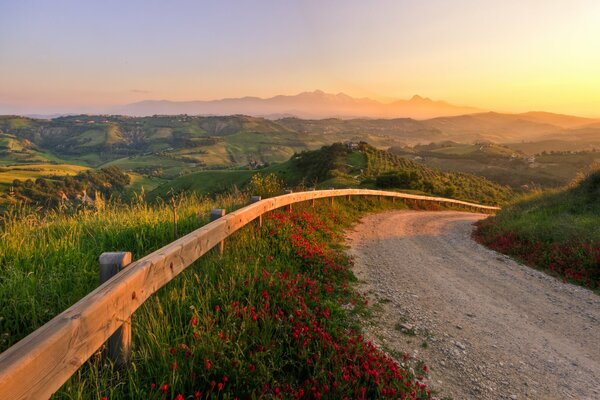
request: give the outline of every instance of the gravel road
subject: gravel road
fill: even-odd
[[[366,335],[376,344],[392,354],[408,353],[422,359],[430,368],[429,384],[441,398],[464,399],[600,399],[600,297],[588,290],[565,283],[513,261],[474,242],[470,237],[473,223],[486,215],[461,212],[393,211],[367,216],[347,235],[351,253],[355,260],[354,271],[360,281],[359,290],[366,293],[376,312],[376,317],[366,321]]]

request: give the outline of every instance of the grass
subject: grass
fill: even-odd
[[[525,263],[568,281],[582,285],[596,290],[600,289],[600,192],[600,172],[592,174],[576,186],[565,189],[538,192],[524,196],[510,206],[506,207],[495,216],[479,223],[475,237],[481,242],[500,252],[513,256]]]
[[[0,187],[8,187],[15,179],[24,180],[30,179],[34,180],[41,177],[64,176],[73,176],[89,168],[76,165],[68,164],[28,164],[26,165],[22,165],[0,166]]]
[[[120,371],[98,356],[92,357],[54,397],[59,399],[184,398],[210,398],[277,398],[280,393],[286,397],[315,398],[317,393],[334,398],[338,392],[352,398],[373,398],[388,393],[414,390],[418,398],[428,398],[428,391],[418,383],[420,371],[413,375],[411,367],[419,371],[407,356],[397,364],[363,340],[356,321],[342,306],[351,302],[355,313],[365,307],[363,298],[351,290],[352,275],[341,245],[343,231],[364,214],[393,207],[391,202],[354,199],[351,204],[340,198],[332,208],[327,201],[319,201],[315,210],[307,204],[294,206],[294,213],[276,212],[265,218],[263,228],[251,224],[227,239],[225,256],[213,252],[202,258],[145,303],[132,319],[134,350],[131,367]],[[0,307],[3,311],[0,321],[1,349],[5,349],[92,290],[98,283],[98,255],[105,251],[133,251],[134,260],[172,241],[171,212],[166,204],[149,205],[139,200],[131,204],[109,204],[102,212],[91,211],[73,215],[26,213],[22,211],[5,218],[0,233]],[[186,233],[204,224],[209,208],[217,206],[233,209],[246,203],[246,196],[218,197],[215,202],[193,196],[182,199],[179,208],[179,232]]]
[[[96,287],[98,283],[98,256],[105,251],[132,251],[134,258],[138,258],[172,241],[172,215],[168,205],[162,204],[150,207],[141,201],[130,205],[116,204],[99,211],[88,211],[72,215],[64,215],[59,212],[52,212],[40,217],[38,210],[26,211],[20,210],[4,216],[0,232],[0,307],[3,311],[0,326],[1,341],[0,350],[4,349],[72,304]],[[213,203],[197,197],[191,197],[183,201],[178,211],[180,217],[178,226],[179,232],[189,232],[207,220],[198,221],[198,213],[206,216]],[[222,197],[219,202],[225,207],[232,210],[242,199]]]
[[[230,190],[235,186],[242,188],[248,183],[256,171],[244,170],[219,170],[215,171],[203,171],[187,175],[161,185],[149,195],[152,197],[164,197],[171,191],[177,192],[192,191],[199,194],[206,195],[213,193],[222,193]]]
[[[150,192],[154,190],[158,187],[166,182],[165,179],[133,173],[128,174],[131,178],[131,183],[128,189],[132,194],[144,192],[146,193]]]

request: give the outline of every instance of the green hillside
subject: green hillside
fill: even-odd
[[[254,173],[278,175],[288,187],[315,187],[324,188],[333,187],[340,188],[357,187],[394,189],[441,195],[490,204],[500,204],[512,197],[512,192],[509,188],[495,184],[483,178],[466,174],[443,172],[375,148],[365,143],[355,144],[353,149],[338,143],[313,151],[306,151],[295,155],[287,162],[270,166],[257,171],[247,170],[203,171],[184,176],[164,184],[150,194],[154,196],[163,196],[172,191],[193,191],[204,194],[229,190],[235,186],[242,189],[248,182]],[[413,179],[405,184],[393,185],[378,185],[378,177],[411,172]]]
[[[495,216],[480,223],[476,236],[480,241],[496,250],[513,256],[530,265],[571,281],[596,289],[600,288],[600,172],[597,171],[566,188],[540,192],[523,197],[520,201],[504,208]]]
[[[129,172],[153,178],[173,179],[190,173],[211,169],[249,168],[254,169],[286,161],[294,154],[339,142],[367,142],[377,148],[387,149],[435,168],[481,175],[497,182],[519,188],[524,185],[550,187],[567,183],[579,169],[586,167],[590,157],[579,157],[575,164],[565,160],[533,162],[528,161],[532,149],[545,150],[548,138],[540,137],[538,142],[507,145],[491,143],[485,134],[479,134],[477,128],[492,135],[491,139],[501,143],[506,132],[511,132],[515,118],[505,115],[486,115],[466,116],[419,121],[410,119],[342,119],[305,120],[297,118],[284,118],[276,120],[239,115],[206,117],[185,115],[138,117],[107,115],[76,115],[43,120],[12,116],[0,116],[0,165],[52,163],[81,165],[94,168],[115,165]],[[573,137],[585,145],[572,147],[593,150],[596,143],[597,129],[591,124],[588,128],[568,131],[570,141]],[[555,125],[547,136],[564,143],[566,133]],[[538,133],[547,130],[549,125],[530,121]],[[514,141],[509,134],[505,140]]]
[[[525,146],[502,145],[491,143],[466,144],[449,141],[427,144],[411,147],[391,147],[390,152],[445,171],[458,171],[481,176],[498,183],[511,186],[516,189],[526,188],[555,188],[563,186],[573,179],[577,173],[600,160],[600,152],[596,150],[578,151],[544,152],[532,155],[518,150]]]

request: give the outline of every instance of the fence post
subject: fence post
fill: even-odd
[[[174,226],[173,230],[174,240],[176,240],[178,235],[177,230],[177,219],[178,221],[177,212],[177,206],[176,201],[174,196],[172,197],[171,198],[171,204],[173,212],[173,218]]]
[[[262,200],[262,198],[263,197],[254,195],[255,196],[251,196],[251,203],[255,203]],[[262,213],[258,218],[258,223],[259,227],[262,227]]]
[[[224,209],[211,209],[210,212],[210,220],[211,222],[216,220],[222,217],[226,214],[226,210]],[[219,251],[221,255],[224,253],[224,240],[219,243]]]
[[[127,319],[110,337],[107,342],[107,355],[110,360],[118,366],[124,366],[129,362],[131,355],[131,348],[132,344],[131,335],[131,319]],[[131,252],[106,252],[101,254],[99,258],[100,270],[100,283],[103,284],[120,271],[127,267],[132,261],[132,256]]]
[[[315,205],[315,200],[313,197],[312,202],[312,207],[316,206]],[[309,189],[311,191],[316,191],[316,189],[314,186],[313,188]]]
[[[286,210],[289,212],[292,212],[292,204],[290,204],[286,206]],[[285,194],[289,194],[293,193],[293,190],[289,189],[288,189],[284,191]]]
[[[332,207],[334,203],[334,198],[332,195],[330,198],[330,203]],[[336,190],[332,187],[329,187],[328,190]]]

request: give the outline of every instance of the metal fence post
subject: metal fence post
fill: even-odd
[[[107,357],[119,366],[124,366],[129,362],[131,355],[132,340],[131,339],[131,320],[127,319],[115,332],[107,341]],[[100,283],[103,284],[129,265],[132,260],[132,256],[131,252],[106,252],[101,254],[99,258],[100,270]]]

